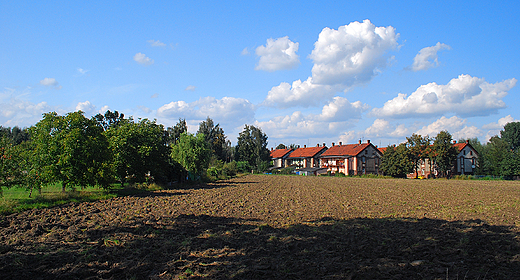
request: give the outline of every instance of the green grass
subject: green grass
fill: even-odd
[[[19,212],[30,209],[41,208],[46,208],[73,202],[95,201],[96,200],[106,199],[118,196],[119,190],[108,191],[95,187],[80,188],[73,190],[69,190],[65,193],[62,193],[61,188],[61,184],[55,184],[42,189],[41,196],[37,190],[33,190],[31,197],[29,197],[30,191],[23,188],[19,188],[15,187],[7,189],[3,189],[2,196],[0,199],[0,214],[3,215]]]

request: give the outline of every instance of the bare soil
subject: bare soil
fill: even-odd
[[[0,279],[336,279],[520,279],[520,183],[497,181],[407,180],[249,175],[231,180],[184,189],[152,192],[141,196],[121,197],[103,201],[71,204],[59,207],[28,211],[0,218]]]

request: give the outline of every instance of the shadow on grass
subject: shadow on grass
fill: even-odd
[[[315,279],[517,279],[520,274],[520,242],[517,228],[488,225],[478,220],[452,222],[428,219],[365,219],[337,220],[328,218],[281,228],[275,228],[257,221],[209,216],[180,215],[176,217],[164,217],[159,220],[132,220],[120,225],[113,225],[74,231],[70,229],[48,233],[45,224],[28,229],[24,232],[5,222],[1,229],[3,241],[0,250],[0,274],[6,279],[64,279],[79,278],[122,279]],[[26,242],[20,239],[9,240],[18,234],[35,242]]]

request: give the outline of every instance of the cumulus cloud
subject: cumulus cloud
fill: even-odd
[[[305,106],[316,106],[323,100],[330,100],[337,91],[347,91],[351,88],[367,83],[383,69],[388,65],[388,58],[384,55],[389,51],[396,48],[399,35],[393,27],[377,27],[368,20],[361,22],[354,22],[336,29],[324,28],[321,32],[313,50],[309,57],[313,60],[312,76],[303,82],[299,80],[293,82],[292,86],[288,83],[283,83],[271,89],[263,105],[283,107]]]
[[[488,130],[485,137],[485,142],[486,142],[492,137],[496,135],[499,135],[501,130],[503,129],[505,125],[511,122],[520,122],[520,120],[514,119],[511,115],[507,115],[507,116],[501,118],[496,122],[483,125],[482,128]]]
[[[260,126],[270,137],[279,138],[288,138],[313,136],[324,137],[336,135],[345,129],[345,127],[351,126],[360,119],[363,112],[368,109],[368,106],[358,101],[351,103],[345,98],[336,96],[333,100],[323,107],[320,115],[311,114],[305,115],[300,111],[296,111],[289,115],[276,117],[268,121],[262,122],[257,121],[256,125]]]
[[[85,114],[89,114],[95,111],[95,107],[90,101],[86,101],[84,102],[79,102],[76,106],[76,111],[80,110],[84,112]]]
[[[440,85],[434,82],[421,86],[409,96],[405,94],[399,93],[398,96],[386,102],[382,108],[374,108],[372,114],[379,117],[392,117],[403,118],[417,116],[421,116],[442,115],[446,113],[454,113],[461,116],[483,116],[488,115],[506,107],[506,103],[502,100],[516,84],[517,80],[513,78],[504,81],[491,84],[480,78],[472,77],[469,75],[461,75],[457,78],[453,79],[446,85]]]
[[[244,56],[246,56],[250,54],[250,53],[247,47],[245,48],[241,51],[241,55]]]
[[[29,101],[23,100],[19,98],[20,94],[13,89],[5,89],[4,92],[0,92],[0,125],[8,127],[16,126],[23,127],[28,127],[37,123],[41,118],[43,113],[46,113],[52,111],[58,111],[58,108],[50,106],[47,102],[34,103]]]
[[[44,79],[39,81],[40,85],[46,86],[53,87],[58,90],[60,90],[62,87],[57,81],[55,78],[44,78]]]
[[[150,65],[154,63],[154,60],[149,58],[150,57],[146,57],[146,55],[142,53],[137,53],[133,58],[136,62],[142,65]]]
[[[415,56],[413,65],[410,67],[412,71],[417,71],[426,70],[430,68],[436,67],[439,65],[438,58],[438,52],[442,50],[450,50],[451,48],[450,46],[439,42],[434,46],[422,48],[416,56]]]
[[[403,124],[391,124],[388,120],[380,119],[376,119],[372,125],[365,130],[363,135],[369,137],[383,137],[400,138],[404,137],[409,136],[410,132],[408,127]]]
[[[423,135],[428,135],[434,138],[440,131],[447,130],[451,135],[454,140],[458,139],[462,139],[473,138],[478,136],[482,134],[481,130],[474,126],[467,126],[467,120],[454,116],[450,118],[443,117],[444,116],[429,125],[423,127],[416,132],[416,134]]]
[[[208,116],[221,125],[228,125],[236,127],[253,122],[254,118],[254,105],[247,100],[242,98],[226,97],[219,99],[212,97],[204,97],[194,102],[188,103],[184,101],[177,101],[171,102],[160,107],[157,111],[157,115],[160,117],[176,120],[180,117],[192,120],[203,120]]]
[[[165,47],[166,45],[165,43],[161,42],[158,40],[157,41],[153,40],[148,40],[147,42],[153,47]]]
[[[260,46],[256,48],[256,55],[260,57],[258,65],[255,68],[255,70],[263,70],[271,72],[279,70],[285,70],[295,68],[299,63],[299,57],[296,53],[299,47],[299,43],[290,41],[287,35],[284,37],[275,39],[269,38],[265,46]]]

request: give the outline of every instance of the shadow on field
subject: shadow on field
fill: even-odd
[[[53,242],[11,242],[0,246],[0,273],[3,279],[70,279],[74,278],[119,279],[299,279],[518,279],[520,272],[520,242],[518,234],[513,228],[502,226],[490,226],[478,220],[453,222],[427,219],[365,219],[337,220],[328,218],[282,228],[276,228],[250,220],[208,216],[181,215],[173,218],[164,218],[158,221],[135,220],[124,224],[82,231],[66,230]],[[41,229],[27,228],[26,232],[32,232],[31,240],[38,240],[49,233]],[[18,234],[12,230],[4,223],[1,234]]]

